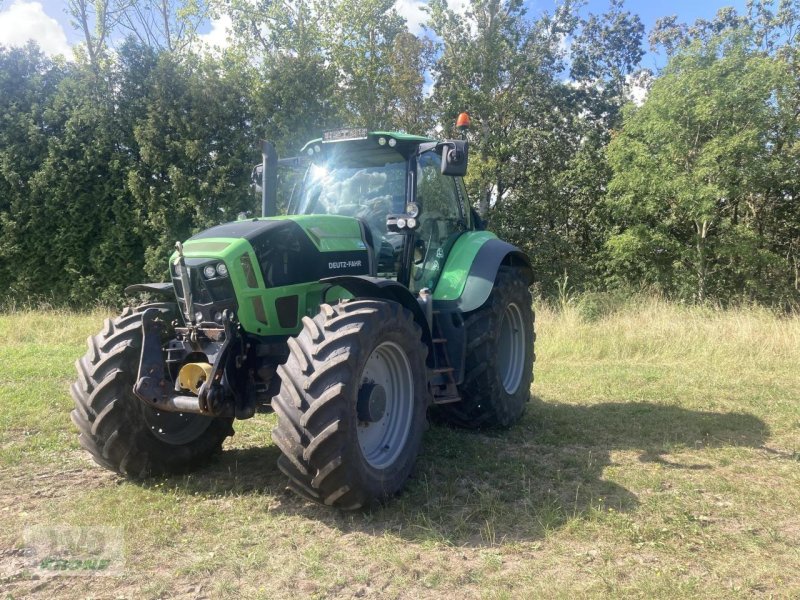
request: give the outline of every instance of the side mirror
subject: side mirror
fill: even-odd
[[[468,142],[464,140],[448,140],[441,143],[442,154],[441,171],[442,175],[455,176],[463,176],[466,174],[468,161]]]

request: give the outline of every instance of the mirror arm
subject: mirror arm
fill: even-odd
[[[420,144],[417,148],[417,155],[421,155],[425,152],[432,150],[439,150],[443,142],[426,142]]]

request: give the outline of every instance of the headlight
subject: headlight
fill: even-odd
[[[220,277],[224,277],[228,276],[228,270],[227,266],[223,263],[218,263],[216,266],[216,272]]]
[[[214,265],[206,265],[203,270],[204,275],[208,279],[214,278],[216,274],[216,270],[214,266]]]

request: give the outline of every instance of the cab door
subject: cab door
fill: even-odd
[[[418,158],[416,172],[416,199],[420,206],[421,211],[418,228],[414,237],[414,253],[410,281],[410,290],[417,292],[424,288],[435,289],[450,250],[455,241],[469,226],[467,212],[465,208],[466,200],[463,190],[463,184],[459,187],[455,177],[441,175],[441,155],[433,151],[423,152]]]

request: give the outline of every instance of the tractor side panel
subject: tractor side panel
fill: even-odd
[[[487,231],[469,231],[462,234],[456,241],[451,249],[443,270],[434,292],[433,297],[435,301],[457,301],[462,295],[471,269],[476,256],[482,246],[490,240],[498,239],[496,235]]]

